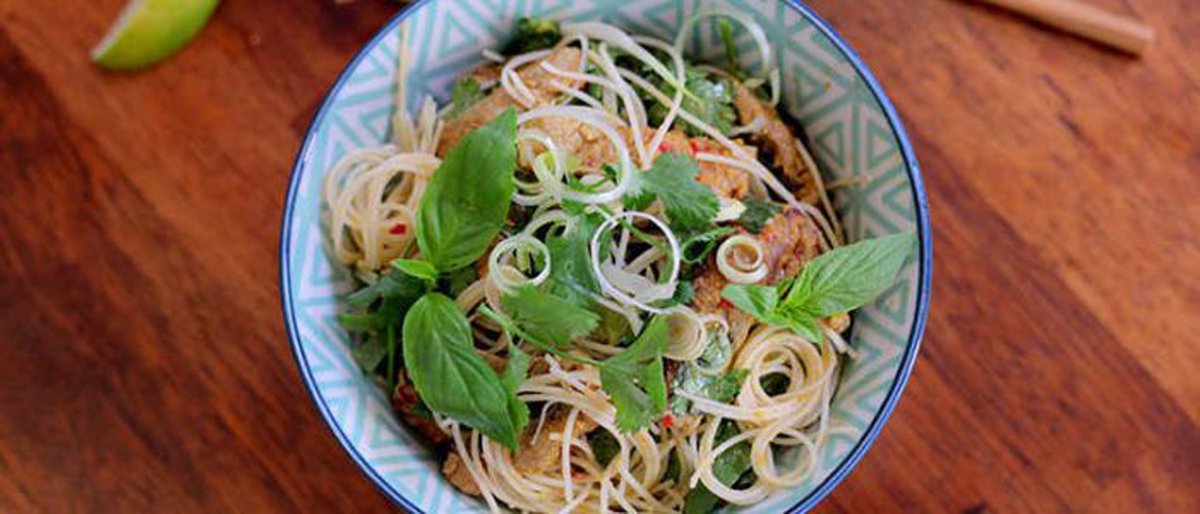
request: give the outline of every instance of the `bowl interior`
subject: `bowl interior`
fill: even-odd
[[[407,83],[410,107],[427,93],[444,102],[458,77],[481,62],[480,50],[502,46],[519,16],[536,15],[561,19],[604,20],[636,33],[672,39],[687,16],[718,6],[751,14],[764,28],[772,46],[770,58],[782,73],[782,105],[803,129],[827,183],[843,183],[832,196],[850,240],[904,231],[917,231],[922,243],[891,289],[856,315],[850,339],[861,355],[846,365],[830,418],[839,430],[826,447],[813,480],[799,488],[778,492],[763,503],[737,511],[772,513],[814,505],[853,465],[873,439],[899,395],[916,354],[927,298],[929,270],[929,235],[920,178],[896,116],[865,68],[817,17],[800,5],[778,0],[716,2],[692,0],[641,0],[634,2],[587,0],[493,2],[489,0],[424,0],[407,9],[364,48],[332,90],[309,133],[297,163],[285,212],[281,256],[285,316],[298,363],[316,404],[340,442],[388,496],[407,507],[432,512],[483,510],[482,504],[459,493],[443,480],[433,454],[392,416],[386,395],[361,373],[350,356],[348,338],[334,317],[343,308],[338,299],[353,288],[352,277],[329,257],[321,221],[321,182],[326,169],[348,150],[388,141],[401,25],[407,28],[411,75]],[[716,61],[725,49],[711,23],[701,22],[690,37],[690,57]],[[763,58],[748,33],[736,32],[744,69],[757,70]]]

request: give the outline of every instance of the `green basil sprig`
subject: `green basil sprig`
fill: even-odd
[[[420,398],[429,408],[470,426],[515,451],[518,445],[517,436],[528,422],[528,411],[513,404],[516,386],[524,377],[529,358],[509,358],[514,368],[501,379],[475,350],[472,333],[466,316],[452,299],[439,293],[428,293],[415,303],[406,316],[403,327],[403,353],[409,376]]]
[[[480,258],[504,226],[515,187],[513,178],[516,165],[516,112],[510,107],[494,120],[470,133],[451,149],[429,182],[416,214],[415,226],[417,243],[423,258],[441,272],[449,272],[471,265]]]
[[[871,301],[889,287],[910,253],[914,237],[912,233],[902,233],[875,239],[870,239],[832,250],[814,259],[803,268],[800,275],[792,281],[775,286],[765,286],[750,284],[733,284],[723,288],[722,296],[740,309],[769,324],[788,328],[813,341],[819,341],[823,338],[819,323],[821,318],[851,311]]]

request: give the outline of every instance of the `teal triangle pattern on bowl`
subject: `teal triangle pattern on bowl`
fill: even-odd
[[[919,235],[919,248],[889,291],[856,314],[851,340],[861,355],[847,365],[832,408],[832,421],[843,429],[827,444],[815,478],[799,488],[778,492],[760,504],[728,511],[766,513],[807,510],[831,490],[859,460],[893,409],[915,360],[926,315],[931,273],[931,235],[919,171],[898,117],[865,66],[823,21],[801,4],[783,0],[645,0],[618,2],[595,0],[423,0],[405,9],[361,51],[331,90],[310,129],[296,163],[286,203],[281,238],[281,285],[286,325],[301,374],[320,413],[350,455],[389,498],[408,509],[425,512],[483,512],[483,504],[461,494],[443,480],[432,452],[393,417],[386,394],[359,371],[349,352],[348,335],[338,326],[339,299],[353,287],[352,276],[329,256],[321,220],[321,182],[326,169],[350,149],[381,144],[389,138],[401,24],[407,26],[411,75],[407,83],[410,106],[428,93],[445,102],[457,77],[482,62],[481,50],[502,46],[520,16],[606,21],[638,33],[672,39],[687,16],[717,6],[751,14],[764,27],[772,46],[774,63],[782,73],[784,110],[800,123],[827,182],[843,184],[834,191],[834,204],[851,240],[911,230]],[[724,49],[712,24],[700,23],[692,34],[689,55],[700,60],[719,58]],[[756,70],[762,58],[748,34],[739,33],[737,40],[744,67]]]

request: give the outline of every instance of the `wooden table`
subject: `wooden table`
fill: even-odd
[[[396,9],[390,1],[368,0],[338,7],[330,0],[226,1],[204,34],[180,56],[144,74],[105,74],[88,63],[87,54],[124,0],[0,1],[0,354],[0,512],[385,512],[389,506],[336,445],[307,399],[284,336],[277,285],[278,222],[294,152],[321,97],[351,55]],[[1158,27],[1160,39],[1142,61],[1032,27],[1006,14],[954,0],[812,2],[867,59],[906,119],[928,186],[936,239],[933,307],[923,353],[901,404],[874,448],[821,508],[821,512],[1200,512],[1200,79],[1200,11],[1192,0],[1096,0]]]

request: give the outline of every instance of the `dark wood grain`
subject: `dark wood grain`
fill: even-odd
[[[395,10],[394,3],[376,0],[336,6],[331,0],[226,2],[200,38],[176,58],[143,74],[115,75],[94,69],[86,54],[124,0],[70,1],[6,0],[0,4],[0,335],[0,512],[330,512],[387,511],[389,506],[346,458],[311,407],[287,348],[277,295],[277,230],[290,163],[314,109],[344,63]],[[1143,59],[1134,60],[1072,38],[1036,29],[1000,11],[957,1],[812,1],[815,5],[871,64],[906,121],[927,181],[936,237],[933,306],[922,355],[902,402],[872,450],[818,512],[1197,512],[1200,497],[1200,203],[1200,11],[1191,0],[1095,0],[1101,5],[1135,15],[1158,29],[1159,39]]]

